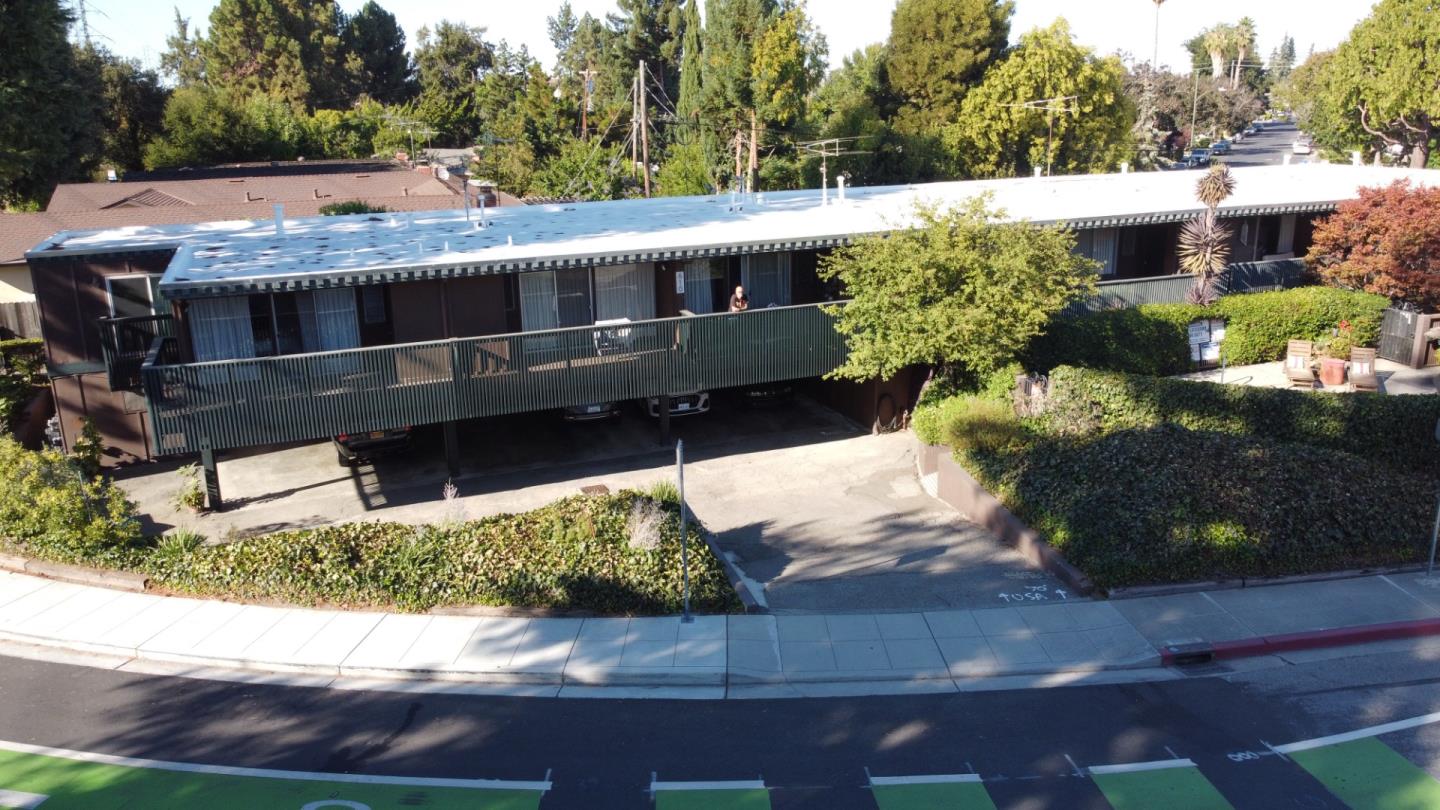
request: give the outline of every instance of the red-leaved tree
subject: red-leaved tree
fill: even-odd
[[[1440,310],[1440,188],[1413,188],[1407,180],[1399,180],[1387,187],[1361,189],[1358,199],[1341,203],[1335,213],[1318,222],[1308,260],[1312,268],[1328,285],[1371,292],[1409,302],[1428,311]]]

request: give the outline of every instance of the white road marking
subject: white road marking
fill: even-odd
[[[1327,736],[1270,747],[1278,753],[1289,754],[1385,734],[1440,722],[1440,711],[1429,714]]]
[[[763,780],[696,781],[657,781],[652,773],[651,793],[663,791],[697,791],[720,790],[766,790]]]
[[[1067,754],[1063,755],[1072,768],[1073,775],[1084,779],[1086,775],[1083,769],[1082,770],[1071,756]]]
[[[966,774],[945,774],[902,776],[870,776],[871,786],[888,786],[918,784],[975,783],[981,783],[982,779],[980,775],[972,773]]]
[[[553,787],[548,779],[541,781],[521,781],[388,776],[279,770],[162,761],[64,749],[0,740],[0,750],[123,767],[163,770],[176,772],[256,778],[335,782],[359,784],[497,790],[525,790],[547,792]]]
[[[1190,758],[1177,758],[1177,759],[1121,764],[1092,766],[1087,769],[1091,775],[1101,775],[1153,771],[1197,766]]]
[[[10,790],[0,789],[0,807],[9,808],[16,810],[37,810],[49,797],[48,795],[36,794]]]

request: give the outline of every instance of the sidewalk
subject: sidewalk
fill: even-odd
[[[1414,635],[1440,632],[1440,584],[1415,573],[1097,602],[1078,601],[992,609],[870,614],[702,616],[685,625],[678,617],[577,619],[473,617],[345,612],[259,606],[122,592],[6,573],[0,575],[0,641],[192,668],[297,673],[316,685],[353,685],[377,679],[504,685],[532,695],[595,694],[595,687],[686,687],[717,698],[738,687],[772,687],[775,695],[811,693],[822,686],[886,692],[963,690],[966,680],[996,676],[1077,673],[1158,667],[1165,648],[1177,645],[1222,644],[1287,634],[1321,633],[1339,628],[1420,622]]]

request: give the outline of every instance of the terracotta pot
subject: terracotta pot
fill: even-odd
[[[1339,386],[1344,384],[1346,380],[1346,361],[1339,358],[1321,358],[1320,378],[1323,385],[1330,386]]]

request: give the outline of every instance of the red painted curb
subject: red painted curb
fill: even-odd
[[[1160,649],[1162,665],[1170,666],[1281,653],[1293,651],[1359,644],[1379,641],[1440,635],[1440,618],[1431,618],[1267,636],[1220,642],[1207,642],[1166,646]]]

